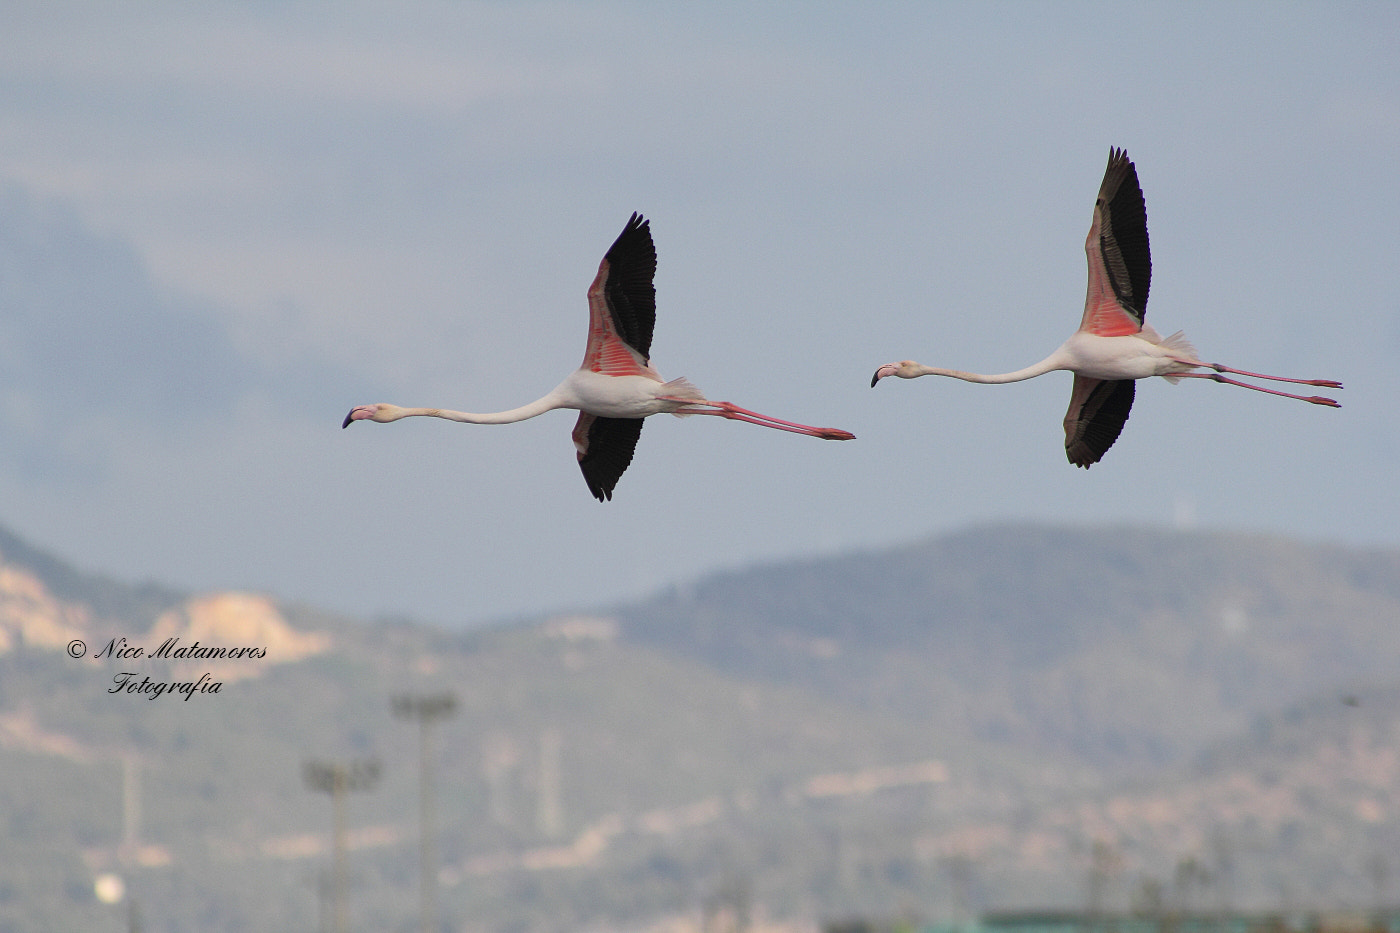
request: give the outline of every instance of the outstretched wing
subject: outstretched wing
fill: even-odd
[[[589,336],[583,368],[610,375],[655,375],[649,368],[649,355],[655,320],[655,288],[656,253],[647,220],[634,212],[624,229],[606,254],[588,291],[590,314]]]
[[[1066,454],[1070,462],[1077,466],[1087,468],[1098,461],[1118,438],[1129,416],[1135,393],[1135,380],[1101,380],[1075,374],[1070,405],[1064,420]]]
[[[581,412],[572,435],[580,467],[590,491],[599,501],[610,500],[616,484],[631,462],[644,420],[601,417]]]
[[[1111,149],[1108,163],[1096,202],[1092,224],[1085,244],[1089,277],[1085,309],[1080,329],[1100,336],[1119,336],[1137,333],[1144,322],[1151,276],[1151,264],[1145,205],[1135,167],[1123,149]]]

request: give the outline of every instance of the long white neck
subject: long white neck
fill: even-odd
[[[1037,363],[1016,371],[999,374],[983,374],[918,365],[918,375],[941,375],[979,384],[1003,384],[1027,380],[1065,367],[1065,362],[1058,352]]]
[[[432,408],[400,408],[395,419],[417,416],[435,417],[463,423],[478,424],[505,424],[523,421],[558,408],[565,407],[554,391],[547,395],[523,406],[505,411],[490,413],[474,413]]]

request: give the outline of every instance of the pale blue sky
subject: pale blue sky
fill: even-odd
[[[355,614],[401,612],[448,624],[603,604],[742,563],[885,545],[982,522],[1027,519],[1254,529],[1361,544],[1400,545],[1397,259],[1400,255],[1400,8],[1392,4],[707,3],[75,4],[11,3],[0,39],[0,196],[5,308],[0,308],[0,523],[88,569],[194,588],[253,588]],[[1198,381],[1145,384],[1119,444],[1087,474],[1065,462],[1061,426],[1071,377],[1059,373],[1014,386],[974,386],[932,378],[867,387],[872,370],[895,358],[1000,373],[1041,359],[1078,325],[1085,284],[1083,240],[1110,145],[1129,149],[1146,193],[1155,266],[1148,320],[1164,333],[1184,328],[1206,358],[1264,372],[1343,379],[1342,410],[1332,411]],[[860,440],[838,445],[711,419],[653,418],[611,504],[592,500],[572,458],[570,412],[498,428],[425,420],[339,429],[351,405],[381,400],[488,412],[539,397],[580,362],[586,326],[585,287],[632,210],[650,217],[659,255],[655,366],[718,397],[784,418],[852,429]]]

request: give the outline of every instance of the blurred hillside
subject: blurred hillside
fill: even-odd
[[[912,716],[947,734],[968,734],[1055,756],[1072,755],[1097,768],[1131,770],[1180,763],[1209,743],[1239,732],[1257,718],[1300,700],[1400,672],[1400,555],[1236,534],[1188,534],[1123,527],[1077,529],[1020,525],[982,528],[885,551],[717,575],[618,612],[630,641],[665,649],[737,675],[805,686],[882,715]]]
[[[1127,528],[986,527],[906,546],[712,575],[635,604],[457,634],[409,624],[347,620],[254,594],[189,594],[98,579],[0,534],[0,931],[125,929],[127,907],[97,903],[92,887],[98,873],[122,875],[147,931],[314,929],[329,856],[330,800],[302,783],[306,760],[379,759],[379,786],[348,799],[353,930],[417,929],[417,727],[392,717],[392,696],[451,690],[458,709],[436,729],[442,915],[458,930],[684,927],[724,915],[767,926],[857,915],[957,918],[995,907],[1359,907],[1400,899],[1400,665],[1400,554],[1261,537]],[[120,638],[149,654],[169,638],[182,647],[267,648],[264,658],[96,658]],[[109,693],[124,671],[154,682],[220,682],[218,693]]]

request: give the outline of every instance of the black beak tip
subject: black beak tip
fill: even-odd
[[[352,421],[353,410],[352,412],[347,414],[342,424],[342,429],[347,428]]]
[[[870,384],[871,387],[874,388],[878,382],[880,377],[879,377],[878,370],[872,377]]]

